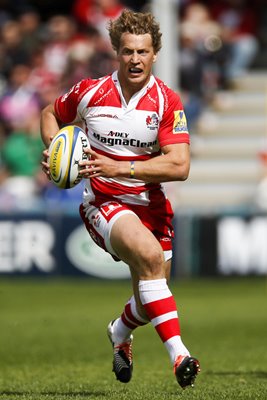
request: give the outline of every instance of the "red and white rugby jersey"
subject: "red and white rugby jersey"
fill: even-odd
[[[160,80],[152,75],[148,84],[133,96],[127,104],[123,96],[121,87],[118,79],[117,70],[113,74],[97,79],[84,79],[71,88],[69,92],[55,100],[55,108],[57,116],[63,123],[74,123],[81,120],[85,122],[86,130],[92,149],[99,153],[117,160],[146,160],[160,154],[162,146],[178,143],[189,143],[189,136],[186,119],[180,97]],[[162,185],[146,183],[140,180],[132,179],[120,177],[114,178],[94,178],[86,181],[85,200],[93,201],[100,197],[106,196],[120,199],[124,202],[133,204],[148,205],[150,201],[150,190],[155,189],[162,190]]]

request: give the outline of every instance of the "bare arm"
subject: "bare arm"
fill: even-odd
[[[134,178],[142,180],[146,182],[151,182],[155,183],[173,181],[182,181],[187,179],[190,167],[190,152],[189,145],[185,143],[163,146],[162,151],[164,154],[145,161],[135,161],[134,166]],[[99,154],[90,149],[86,149],[87,153],[92,156],[92,160],[84,161],[79,165],[86,167],[90,166],[90,172],[88,176],[88,169],[84,168],[79,172],[86,177],[98,177],[96,176],[114,177],[118,176],[123,177],[130,177],[130,161],[117,161]]]
[[[56,117],[53,105],[50,104],[43,109],[41,113],[40,125],[41,129],[41,137],[46,147],[48,148],[50,144],[52,136],[53,138],[60,128],[59,124]]]
[[[160,182],[177,181],[182,181],[187,179],[189,173],[190,165],[190,149],[189,145],[185,143],[177,144],[168,145],[162,148],[164,154],[159,156],[143,162],[139,161],[135,162],[135,177],[142,180],[156,183]]]

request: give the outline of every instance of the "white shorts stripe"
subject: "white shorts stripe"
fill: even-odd
[[[166,250],[168,251],[164,251],[164,260],[167,261],[171,259],[172,257],[172,250]]]

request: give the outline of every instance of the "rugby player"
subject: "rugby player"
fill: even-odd
[[[48,148],[51,139],[63,124],[74,124],[83,123],[92,148],[87,148],[88,160],[80,162],[81,172],[85,180],[85,188],[80,211],[81,217],[92,239],[116,260],[122,260],[129,265],[132,279],[133,294],[126,304],[120,316],[108,324],[108,335],[113,347],[113,370],[118,380],[125,383],[129,382],[132,376],[133,369],[132,346],[134,329],[151,322],[168,351],[176,379],[182,388],[193,385],[196,376],[200,369],[198,360],[190,355],[189,351],[182,342],[176,303],[168,285],[170,274],[172,254],[172,239],[174,235],[172,223],[173,211],[170,203],[166,196],[162,183],[170,181],[184,181],[188,178],[190,164],[189,135],[183,106],[179,95],[151,73],[161,46],[161,34],[159,25],[150,13],[138,13],[125,9],[116,20],[110,21],[108,28],[111,43],[117,55],[118,69],[109,75],[98,79],[86,78],[75,85],[65,94],[56,99],[55,103],[44,108],[41,115],[41,132],[43,141]],[[43,168],[49,176],[46,150],[44,154]]]

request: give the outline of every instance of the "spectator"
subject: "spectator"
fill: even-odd
[[[225,68],[226,79],[230,82],[239,77],[245,74],[252,63],[257,53],[259,46],[257,36],[258,23],[259,15],[258,17],[257,7],[253,7],[247,0],[224,0],[219,2],[212,2],[211,7],[211,11],[214,18],[221,26],[223,40],[229,49],[230,56]]]
[[[0,198],[1,206],[9,207],[30,208],[34,202],[39,198],[39,194],[43,187],[47,185],[47,180],[43,180],[43,174],[40,167],[41,158],[40,153],[43,149],[43,145],[40,139],[39,128],[39,113],[27,113],[27,121],[25,121],[23,128],[18,128],[12,131],[6,139],[1,150],[1,162],[0,175],[1,179],[0,194]]]
[[[182,93],[183,100],[189,128],[191,132],[202,110],[203,104],[203,86],[204,66],[202,54],[199,50],[195,48],[191,35],[186,29],[182,29],[180,35],[181,38],[180,43],[179,60],[180,86]]]
[[[107,43],[109,43],[108,36],[107,25],[110,19],[114,19],[118,17],[121,13],[125,7],[124,3],[119,0],[75,0],[73,7],[73,13],[78,22],[86,26],[92,26],[96,28],[103,37],[103,38],[107,39]]]
[[[47,104],[54,100],[59,94],[59,90],[57,86],[58,81],[56,77],[52,72],[47,69],[44,58],[44,51],[42,47],[40,47],[33,52],[29,60],[31,71],[29,75],[28,82],[28,86],[33,90],[31,91],[36,92],[39,97],[40,103],[42,107]]]
[[[62,75],[61,84],[63,91],[67,88],[71,87],[73,84],[82,79],[82,77],[91,75],[90,68],[91,59],[95,52],[96,42],[97,41],[96,37],[99,35],[96,29],[92,28],[87,28],[84,33],[84,39],[77,41],[70,45],[67,57],[66,67]]]
[[[70,46],[77,38],[77,32],[76,25],[74,21],[71,17],[63,15],[55,15],[48,20],[47,25],[47,39],[44,50],[44,63],[46,70],[54,75],[55,79],[60,79],[64,70],[65,70],[68,58],[68,54]]]
[[[3,54],[2,56],[1,69],[1,73],[6,77],[8,76],[10,69],[19,64],[27,64],[28,58],[28,54],[22,46],[22,34],[20,24],[15,20],[8,20],[2,25],[1,32],[1,37],[2,41],[1,45]]]
[[[180,27],[180,51],[178,57],[180,76],[180,85],[183,92],[183,99],[190,129],[192,129],[200,114],[204,105],[210,101],[213,97],[214,92],[221,87],[223,79],[222,69],[226,55],[224,46],[221,37],[221,30],[219,24],[213,20],[207,7],[203,4],[197,2],[187,5],[182,14],[182,21]]]
[[[18,21],[20,25],[20,29],[22,37],[21,46],[25,51],[29,58],[35,50],[39,48],[42,43],[44,39],[44,35],[43,26],[41,22],[39,13],[35,9],[31,7],[25,7],[18,17]]]
[[[0,101],[0,115],[2,122],[2,124],[7,133],[12,130],[16,130],[20,128],[24,129],[25,124],[28,123],[28,114],[37,114],[40,109],[39,98],[29,85],[30,67],[24,64],[14,65],[11,70],[7,88]]]
[[[117,66],[117,62],[115,52],[110,47],[105,38],[98,32],[97,32],[95,36],[94,44],[95,50],[90,60],[90,69],[89,76],[96,78],[106,75],[112,72]]]

